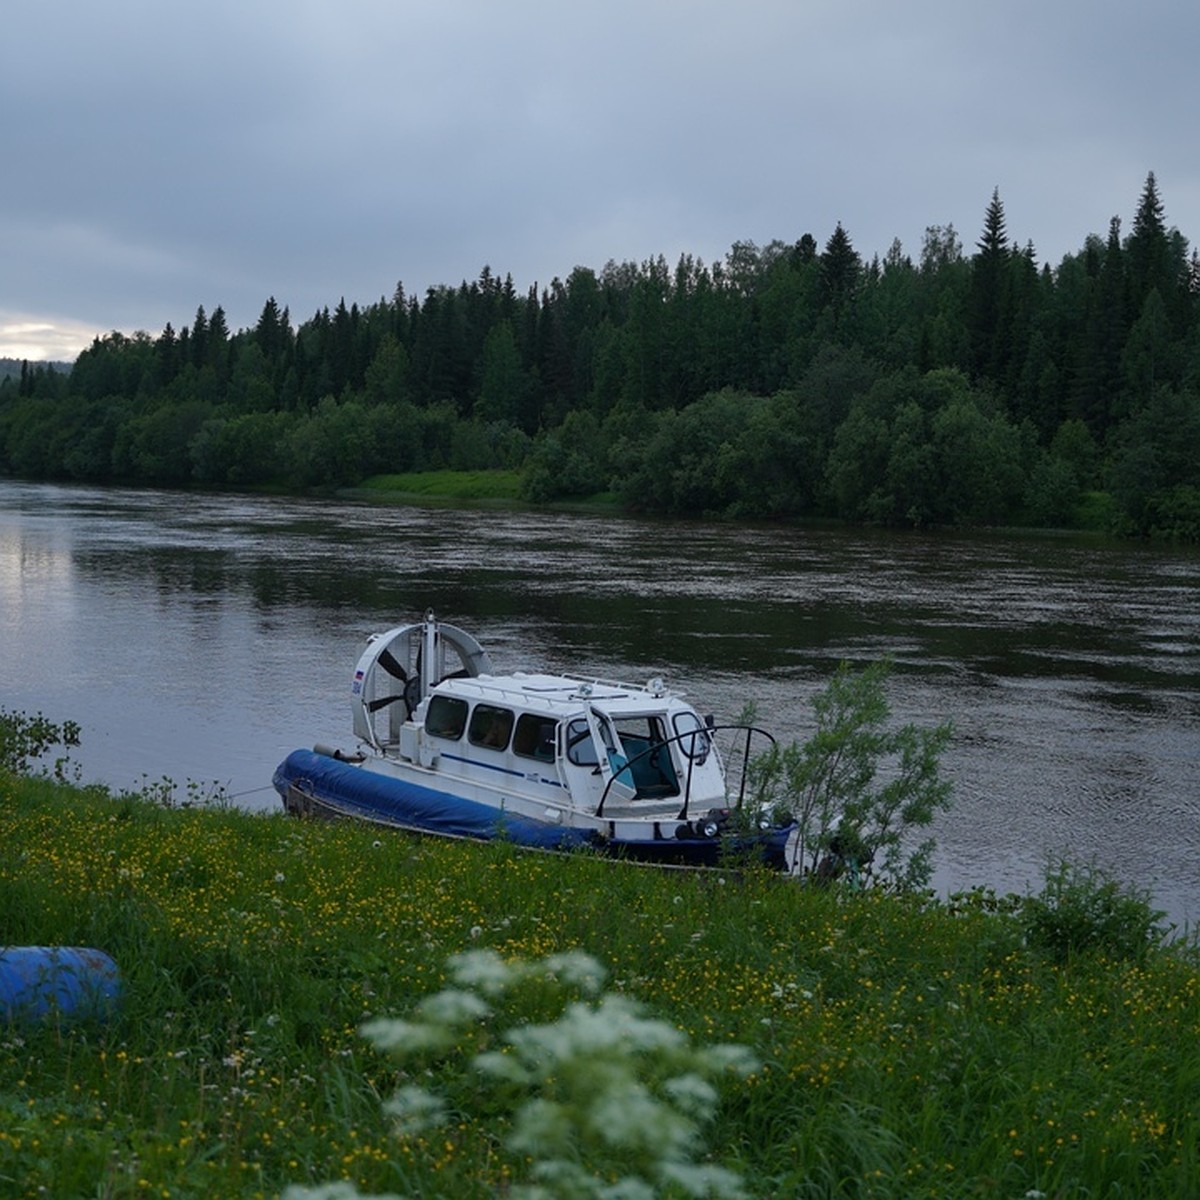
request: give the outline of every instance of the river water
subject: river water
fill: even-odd
[[[1143,889],[1179,924],[1200,918],[1200,555],[1194,550],[1106,544],[1062,538],[901,533],[632,520],[585,515],[60,487],[0,481],[0,705],[82,725],[82,746],[73,755],[85,779],[123,789],[162,779],[220,784],[248,808],[275,807],[271,770],[290,749],[322,740],[350,747],[349,677],[367,636],[434,611],[478,636],[500,669],[534,667],[640,680],[659,674],[719,719],[732,719],[752,700],[762,723],[787,740],[811,732],[811,700],[840,661],[894,660],[889,696],[897,720],[956,724],[944,763],[956,800],[936,824],[938,890],[984,885],[1002,891],[1036,889],[1052,856],[1095,862]]]

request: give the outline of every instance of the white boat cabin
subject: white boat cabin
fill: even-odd
[[[427,619],[423,625],[408,626],[373,639],[355,671],[355,735],[373,751],[365,766],[387,773],[417,771],[434,787],[456,786],[504,793],[507,805],[521,798],[546,809],[604,820],[625,817],[686,820],[727,804],[724,769],[710,729],[693,707],[655,680],[644,686],[545,674],[492,674],[489,657],[468,634]]]
[[[399,756],[427,767],[442,769],[484,783],[518,775],[527,787],[553,790],[561,804],[566,792],[574,809],[601,816],[636,811],[661,815],[700,811],[725,802],[724,774],[710,733],[692,707],[660,687],[638,687],[558,676],[517,674],[448,680],[438,686],[400,731]]]

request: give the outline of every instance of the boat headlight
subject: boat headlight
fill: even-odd
[[[721,824],[718,819],[709,817],[698,823],[697,830],[702,837],[711,839],[717,837],[720,832]]]

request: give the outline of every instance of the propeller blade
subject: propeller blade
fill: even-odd
[[[403,694],[398,694],[380,698],[367,702],[366,706],[368,713],[373,713],[404,698]]]
[[[407,682],[408,674],[404,667],[386,647],[379,655],[376,661],[389,674],[403,682]]]

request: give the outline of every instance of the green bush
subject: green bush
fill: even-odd
[[[929,825],[937,811],[950,805],[950,783],[941,777],[940,759],[953,731],[949,721],[925,730],[912,723],[890,729],[891,710],[885,691],[891,664],[883,661],[856,672],[843,662],[827,687],[812,699],[817,729],[808,741],[774,748],[754,765],[754,784],[759,806],[788,813],[798,822],[797,865],[820,881],[846,872],[856,884],[884,883],[902,889],[918,889],[928,882],[935,843],[930,838],[913,846],[911,834]]]
[[[1149,894],[1122,884],[1095,865],[1081,866],[1062,860],[1048,867],[1042,892],[1023,900],[1021,919],[1029,945],[1047,952],[1056,962],[1065,962],[1079,953],[1095,952],[1116,960],[1143,961],[1149,951],[1160,944],[1171,930],[1161,922],[1165,914],[1150,907]]]

